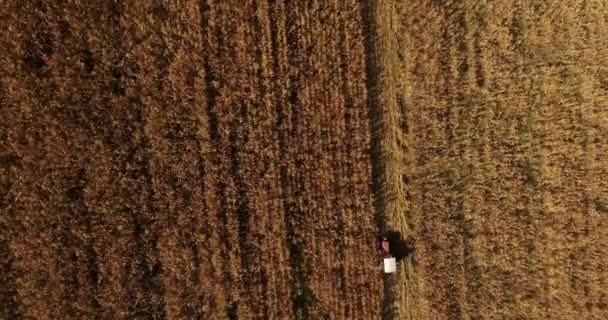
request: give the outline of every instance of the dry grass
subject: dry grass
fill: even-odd
[[[608,66],[607,5],[604,1],[533,2],[415,1],[376,1],[379,32],[384,42],[378,45],[384,83],[381,91],[386,117],[383,138],[386,172],[386,205],[390,228],[399,229],[416,240],[418,250],[415,263],[404,263],[397,286],[396,313],[402,319],[603,319],[608,316],[606,274],[608,242],[606,202],[608,198],[606,176],[608,144],[606,72]]]

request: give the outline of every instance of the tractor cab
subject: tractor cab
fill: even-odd
[[[380,247],[382,255],[386,258],[391,256],[390,245],[390,243],[387,237],[381,237],[380,240]]]

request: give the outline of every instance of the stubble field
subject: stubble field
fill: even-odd
[[[388,225],[417,240],[417,258],[403,265],[392,290],[396,294],[391,314],[402,319],[603,319],[608,317],[608,205],[608,39],[605,35],[608,27],[608,7],[606,1],[500,1],[378,1],[381,5],[375,15],[379,38],[378,63],[382,67],[381,98],[386,127],[383,142]]]

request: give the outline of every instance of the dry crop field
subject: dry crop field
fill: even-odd
[[[370,141],[365,72],[365,50],[361,6],[357,0],[309,4],[302,1],[207,1],[0,1],[1,28],[0,136],[0,319],[126,319],[197,318],[201,319],[300,318],[320,319],[379,318],[381,313],[382,275],[374,243],[377,229],[372,207]]]
[[[608,319],[608,36],[608,2],[602,0],[558,1],[446,1],[405,0],[401,1],[379,1],[374,16],[377,27],[378,64],[382,70],[380,100],[386,125],[382,136],[388,224],[417,240],[417,257],[403,265],[391,290],[395,294],[392,315],[403,319]]]
[[[608,309],[608,3],[604,0],[526,1],[348,0],[314,1],[266,0],[166,1],[162,0],[46,1],[0,0],[0,319],[607,319]],[[383,276],[374,237],[386,230],[398,230],[416,246],[416,253],[402,262],[395,276]]]

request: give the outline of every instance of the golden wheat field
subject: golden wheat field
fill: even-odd
[[[0,319],[602,319],[608,319],[608,3],[604,0],[527,1],[417,0],[176,0],[30,1],[0,0]],[[384,274],[376,237],[390,231],[399,232],[416,251],[401,261],[395,274]]]
[[[417,257],[403,265],[391,290],[395,295],[391,314],[400,319],[606,319],[608,315],[608,17],[608,3],[604,1],[379,1],[376,13],[378,55],[376,60],[383,70],[378,82],[385,126],[383,145],[388,225],[416,239]]]

